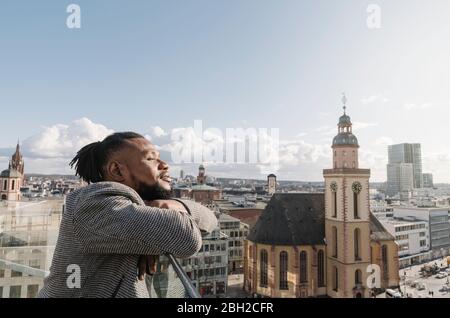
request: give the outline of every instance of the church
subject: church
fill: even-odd
[[[398,246],[394,239],[370,211],[369,198],[369,186],[370,170],[360,168],[358,161],[358,140],[352,132],[352,121],[346,113],[346,100],[344,95],[344,114],[339,118],[338,133],[332,142],[333,168],[323,170],[325,189],[324,193],[275,193],[247,238],[244,249],[244,290],[257,297],[285,298],[326,297],[339,298],[368,298],[378,289],[394,288],[399,286]]]
[[[21,194],[20,189],[23,185],[24,179],[24,163],[22,154],[20,152],[19,142],[16,147],[16,150],[11,159],[9,164],[9,168],[1,172],[0,177],[0,201],[21,201]]]

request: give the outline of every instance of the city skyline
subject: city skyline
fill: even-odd
[[[320,181],[322,169],[331,167],[331,141],[337,130],[336,119],[342,112],[340,97],[345,90],[348,98],[348,112],[354,123],[354,130],[360,142],[361,167],[372,169],[372,182],[386,181],[387,144],[418,143],[422,145],[423,173],[431,172],[436,183],[450,182],[450,147],[446,138],[450,131],[446,121],[450,96],[446,89],[450,74],[449,56],[450,46],[445,40],[449,28],[450,3],[436,0],[432,8],[423,1],[378,1],[381,11],[381,29],[371,29],[366,26],[368,1],[349,0],[339,4],[322,1],[286,1],[282,3],[271,1],[220,1],[213,3],[202,1],[160,3],[139,1],[133,3],[97,1],[77,1],[81,8],[82,26],[79,31],[66,28],[66,4],[56,5],[49,0],[31,4],[23,1],[6,4],[0,14],[0,32],[5,48],[0,54],[0,101],[3,121],[0,139],[0,169],[6,169],[18,137],[22,141],[27,173],[72,173],[68,165],[71,158],[83,144],[101,139],[113,131],[133,130],[151,137],[157,146],[171,146],[170,135],[175,128],[193,126],[194,120],[201,119],[206,127],[216,127],[224,131],[228,127],[280,128],[281,169],[275,173],[282,180]],[[222,177],[264,178],[255,166],[206,165],[213,176]],[[174,166],[173,175],[179,175],[179,170],[196,171],[197,163],[190,168]]]

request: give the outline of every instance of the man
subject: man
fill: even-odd
[[[43,298],[54,297],[125,297],[142,298],[149,297],[148,290],[143,276],[148,258],[143,256],[169,253],[178,258],[187,258],[198,252],[202,244],[202,233],[210,233],[217,225],[217,220],[212,211],[195,202],[170,199],[171,188],[168,165],[160,159],[159,153],[151,143],[140,135],[130,132],[113,134],[101,142],[92,143],[81,149],[71,163],[77,173],[88,185],[68,195],[66,201],[66,209],[63,213],[59,235],[49,276],[38,296]]]

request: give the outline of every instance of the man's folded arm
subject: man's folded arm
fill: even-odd
[[[213,230],[217,228],[218,225],[218,221],[212,210],[194,201],[188,200],[175,199],[183,204],[186,208],[201,231],[203,235],[210,234]]]
[[[100,196],[84,200],[79,206],[74,214],[74,225],[75,235],[83,246],[84,250],[89,253],[117,254],[157,255],[169,253],[179,258],[190,257],[200,249],[202,242],[201,233],[195,219],[199,207],[195,207],[191,217],[187,212],[150,207],[134,203],[129,198],[120,195],[116,196]],[[210,224],[206,227],[210,230]]]

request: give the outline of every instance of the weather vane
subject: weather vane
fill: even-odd
[[[342,93],[343,97],[342,98],[343,107],[344,111],[344,116],[346,113],[346,107],[347,99],[345,93]]]

